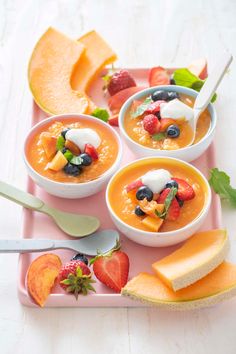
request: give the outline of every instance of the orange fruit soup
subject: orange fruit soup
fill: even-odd
[[[174,221],[165,219],[165,220],[159,230],[161,232],[165,232],[180,229],[198,217],[201,212],[202,211],[207,199],[207,188],[204,180],[190,167],[185,166],[179,162],[166,159],[149,159],[136,162],[130,166],[126,167],[116,175],[111,184],[108,193],[108,198],[112,209],[117,216],[125,223],[135,228],[147,231],[152,231],[141,222],[145,216],[137,216],[135,213],[135,208],[138,204],[135,194],[131,192],[127,193],[126,186],[138,179],[150,170],[163,169],[168,170],[173,177],[183,179],[194,189],[195,197],[191,200],[185,201],[180,210],[180,214],[177,220]]]
[[[159,141],[154,140],[150,134],[143,128],[142,119],[143,121],[143,115],[136,118],[132,117],[133,108],[131,103],[130,107],[127,111],[124,120],[124,128],[129,137],[136,142],[144,146],[155,149],[168,150],[174,150],[185,147],[191,142],[193,133],[191,128],[187,121],[176,121],[179,127],[180,131],[180,135],[176,138],[171,138],[167,137]],[[206,109],[200,116],[197,125],[196,135],[194,143],[195,144],[201,140],[205,136],[208,131],[210,127],[211,121],[210,113]],[[194,98],[190,96],[184,95],[180,95],[180,100],[189,106],[192,107],[194,103]],[[142,100],[144,101],[146,97]]]
[[[59,182],[81,183],[93,180],[105,173],[114,163],[118,155],[118,143],[116,138],[110,131],[110,130],[95,120],[85,119],[71,118],[69,119],[52,121],[38,128],[36,132],[29,137],[26,149],[26,156],[29,163],[36,172],[49,179]],[[48,168],[48,163],[52,160],[47,157],[43,147],[40,135],[43,133],[48,133],[57,138],[61,135],[62,130],[67,128],[89,128],[95,130],[101,139],[101,143],[97,149],[98,159],[93,161],[90,166],[84,166],[82,173],[77,176],[67,175],[62,168],[60,171],[54,171]]]

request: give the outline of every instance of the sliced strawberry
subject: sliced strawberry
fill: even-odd
[[[84,152],[92,157],[92,159],[96,160],[97,158],[98,160],[98,153],[94,146],[90,144],[86,144],[85,147]]]
[[[148,108],[145,112],[145,113],[150,114],[154,114],[160,111],[161,105],[162,103],[166,103],[167,102],[163,100],[159,100],[157,101],[156,101],[152,103],[148,106]]]
[[[180,200],[185,201],[193,199],[195,197],[195,193],[193,188],[184,180],[179,178],[172,178],[172,180],[176,181],[178,184],[178,191],[176,195]]]
[[[159,67],[153,67],[150,71],[148,80],[149,82],[149,86],[170,85],[170,79],[169,75],[166,70],[162,67],[158,66]]]
[[[108,105],[112,113],[115,114],[119,113],[120,109],[127,99],[137,92],[138,92],[144,89],[146,87],[140,87],[134,86],[136,87],[130,87],[123,90],[110,97],[108,101]]]
[[[113,126],[119,126],[118,121],[118,114],[117,114],[110,116],[108,120],[108,123]]]
[[[175,120],[174,120],[170,118],[162,118],[160,121],[160,132],[165,132],[170,125],[175,124]]]
[[[142,186],[143,186],[143,184],[141,180],[137,180],[130,183],[130,184],[126,186],[126,189],[127,193],[128,193],[133,190],[137,189]]]
[[[114,73],[110,79],[108,84],[107,89],[110,95],[112,96],[118,92],[127,88],[136,86],[136,82],[135,81],[131,75],[127,70],[121,70],[118,72]]]
[[[178,202],[176,198],[174,198],[171,203],[170,207],[169,207],[166,219],[172,221],[177,220],[180,214],[180,207]],[[170,191],[170,188],[165,188],[157,200],[158,204],[164,204],[165,201]]]
[[[161,125],[158,118],[153,114],[149,114],[145,116],[142,123],[143,123],[143,128],[151,135],[158,133],[160,131],[160,127]]]

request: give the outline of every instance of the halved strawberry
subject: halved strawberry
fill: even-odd
[[[130,184],[126,186],[126,189],[127,193],[128,193],[133,190],[140,188],[142,185],[143,187],[143,184],[141,180],[137,180],[130,183]]]
[[[150,71],[148,80],[149,82],[149,86],[170,85],[170,79],[169,75],[166,70],[162,67],[158,66],[159,67],[153,67]]]
[[[160,132],[165,132],[170,125],[175,124],[175,120],[174,120],[170,118],[162,118],[160,121]]]
[[[98,160],[98,153],[94,146],[90,144],[86,144],[85,147],[84,152],[92,157],[92,159],[96,160],[97,158]]]
[[[193,199],[195,197],[195,193],[193,188],[184,180],[179,178],[172,178],[172,180],[176,181],[178,184],[178,191],[176,195],[180,200],[185,201]]]
[[[127,70],[121,70],[119,71],[114,73],[111,77],[108,83],[107,88],[108,91],[111,96],[124,89],[131,87],[135,87],[136,85],[136,83],[134,79],[131,75]]]
[[[110,97],[108,101],[108,105],[113,115],[119,113],[120,109],[127,99],[137,92],[138,92],[144,89],[146,87],[141,87],[133,86],[135,87],[130,87],[123,90]]]
[[[117,114],[110,116],[108,120],[108,123],[113,126],[119,126],[118,121],[118,114]]]
[[[150,114],[154,114],[160,111],[160,107],[162,103],[166,103],[167,102],[163,100],[160,100],[153,102],[149,105],[147,111],[146,109],[145,113]]]
[[[180,207],[178,202],[176,198],[174,198],[171,203],[170,208],[169,206],[168,212],[166,218],[168,220],[174,221],[177,220],[180,214]],[[169,188],[165,188],[161,193],[157,201],[160,204],[164,204],[167,197],[171,189]]]

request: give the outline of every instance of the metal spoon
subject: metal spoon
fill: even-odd
[[[31,194],[20,190],[4,182],[0,181],[0,195],[27,208],[44,213],[52,217],[55,222],[61,230],[71,236],[78,237],[89,235],[98,229],[100,225],[100,222],[98,218],[92,216],[82,215],[64,212],[54,208],[47,206],[43,201]]]
[[[58,249],[68,249],[73,250],[80,253],[88,255],[93,256],[97,255],[98,250],[101,253],[105,253],[114,248],[119,240],[119,233],[115,230],[103,230],[94,233],[84,238],[76,240],[62,240],[40,239],[28,239],[6,240],[0,240],[0,253],[23,253],[40,252]]]

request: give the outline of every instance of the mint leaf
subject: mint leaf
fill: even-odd
[[[159,211],[155,210],[156,215],[161,218],[164,219],[165,219],[168,213],[168,211],[170,207],[172,202],[176,195],[178,191],[177,188],[173,187],[172,187],[169,192],[165,200],[164,205],[164,210],[161,214]]]
[[[57,139],[56,145],[56,149],[59,151],[60,149],[60,151],[64,148],[65,144],[65,140],[61,134]]]
[[[102,108],[96,108],[91,114],[91,115],[104,121],[105,122],[107,122],[109,117],[109,114],[107,110]]]
[[[70,161],[72,164],[77,165],[81,165],[82,163],[82,158],[79,156],[73,156],[73,157]]]
[[[74,156],[72,152],[70,150],[66,150],[66,152],[64,154],[65,158],[69,161],[71,161]]]
[[[142,104],[137,107],[136,111],[131,114],[132,117],[135,118],[136,118],[141,115],[145,112],[152,101],[151,97],[147,97]]]
[[[210,174],[209,183],[216,193],[219,194],[222,199],[226,199],[230,202],[232,206],[236,207],[236,189],[233,188],[230,184],[230,177],[223,171],[219,171],[219,169],[218,168],[214,168],[210,170]]]
[[[166,138],[166,134],[164,133],[159,133],[152,135],[152,139],[156,141],[160,141]]]

